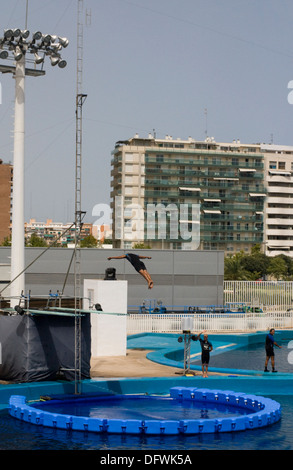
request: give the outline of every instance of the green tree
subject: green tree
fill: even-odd
[[[113,243],[112,239],[104,239],[103,243],[101,244],[106,245],[111,245]]]
[[[293,275],[293,262],[292,258],[283,254],[279,255],[276,257],[283,259],[285,261],[287,268],[287,276],[290,277]]]
[[[224,276],[225,280],[246,280],[250,278],[250,274],[245,269],[242,264],[243,255],[242,251],[241,253],[237,253],[234,255],[226,257],[224,261]]]
[[[29,239],[27,239],[26,244],[26,246],[31,247],[46,247],[47,245],[46,241],[42,238],[38,236],[34,233],[33,233]]]
[[[7,238],[6,236],[1,244],[1,246],[11,246],[11,236],[8,236]]]
[[[139,242],[141,243],[135,243],[134,245],[134,249],[150,249],[152,248],[148,245],[145,245],[144,242]]]
[[[82,248],[90,248],[97,247],[97,243],[98,243],[97,239],[92,235],[87,235],[82,241],[81,239],[80,246]]]
[[[255,251],[253,255],[252,251],[250,255],[244,255],[241,261],[241,263],[244,269],[250,273],[252,278],[256,280],[256,279],[266,276],[268,272],[268,268],[270,263],[270,258],[263,253]]]
[[[270,263],[268,269],[268,273],[275,277],[276,280],[284,279],[287,275],[288,271],[287,265],[284,259],[279,256],[278,256],[271,258]]]

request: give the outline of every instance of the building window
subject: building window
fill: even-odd
[[[276,169],[277,167],[277,162],[275,161],[270,161],[269,164],[269,168],[272,169]]]
[[[279,162],[278,165],[278,169],[283,170],[285,170],[285,162]]]

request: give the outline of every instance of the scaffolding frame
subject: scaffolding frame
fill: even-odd
[[[80,313],[82,308],[81,281],[81,262],[80,239],[82,227],[82,221],[85,214],[81,208],[81,197],[82,165],[82,108],[87,95],[82,93],[83,56],[83,23],[82,19],[83,9],[83,0],[78,0],[77,25],[77,67],[76,90],[76,152],[75,185],[75,224],[74,275],[74,288],[75,310],[75,394],[81,394],[82,369],[81,360],[81,327],[82,319]]]

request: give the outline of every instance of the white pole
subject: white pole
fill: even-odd
[[[14,280],[11,285],[10,296],[19,298],[21,294],[25,289],[25,278],[24,273],[19,275],[24,269],[25,264],[24,255],[24,159],[25,107],[25,58],[24,56],[16,63],[15,76],[15,106],[14,139],[13,183],[12,214],[12,235],[11,258],[11,280]],[[11,306],[13,306],[18,302],[12,298],[11,301]]]

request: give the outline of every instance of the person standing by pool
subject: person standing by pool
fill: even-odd
[[[203,376],[204,378],[208,377],[208,369],[210,357],[210,353],[213,349],[212,342],[211,344],[208,340],[208,335],[204,329],[204,331],[198,334],[195,340],[199,340],[201,345],[202,353],[201,357],[202,363],[202,368]],[[200,338],[201,334],[204,334],[204,339]]]
[[[264,372],[269,372],[268,368],[267,370],[267,364],[268,366],[269,359],[271,359],[272,371],[273,372],[277,372],[275,368],[274,347],[275,345],[280,348],[283,348],[275,342],[274,337],[275,329],[271,328],[268,335],[267,334],[265,344],[266,356]]]
[[[154,283],[153,282],[150,275],[147,270],[145,264],[140,260],[143,259],[151,259],[151,257],[138,255],[132,253],[128,253],[125,255],[123,255],[115,257],[108,257],[108,260],[115,259],[126,259],[130,262],[137,272],[139,272],[146,280],[148,284],[149,289],[153,288]]]

